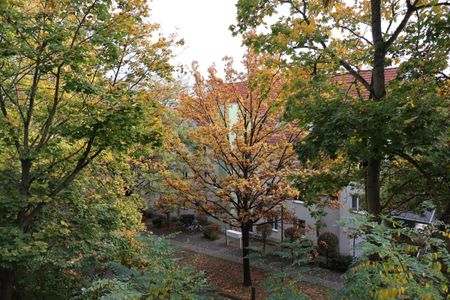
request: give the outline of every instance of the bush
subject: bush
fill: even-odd
[[[335,256],[339,253],[338,252],[339,241],[336,235],[330,232],[325,232],[321,234],[320,235],[318,239],[318,252],[323,256],[330,257]]]
[[[215,224],[210,224],[206,226],[205,226],[203,230],[204,237],[210,240],[215,240],[219,238],[219,225]]]
[[[146,218],[150,219],[154,217],[154,214],[153,209],[149,208],[145,209],[143,212],[143,216]]]
[[[293,227],[292,227],[285,229],[284,234],[285,238],[288,239],[289,242],[293,242],[293,241],[301,239],[303,236],[303,234],[301,230],[297,228]]]
[[[173,223],[177,223],[179,220],[179,218],[175,216],[174,216],[170,218],[170,221],[173,225]]]
[[[347,271],[350,267],[353,261],[353,257],[350,255],[336,255],[338,256],[329,259],[328,268],[334,270],[343,272]]]
[[[191,214],[183,214],[185,215],[181,215],[180,218],[181,223],[182,223],[187,226],[193,225],[191,224],[193,223],[195,219],[195,215]]]
[[[343,277],[345,286],[336,293],[335,299],[448,299],[449,285],[448,271],[450,266],[450,255],[446,249],[441,236],[448,236],[450,227],[441,225],[438,221],[430,224],[422,231],[406,227],[400,222],[390,217],[381,216],[382,221],[396,224],[391,228],[374,222],[371,216],[358,216],[347,221],[347,226],[353,228],[365,236],[360,245],[362,252],[355,265]],[[398,241],[399,236],[408,236],[408,240],[402,239]]]
[[[152,221],[153,226],[156,228],[161,228],[163,226],[165,218],[161,216],[156,216]]]
[[[198,217],[197,215],[197,219],[198,223],[202,226],[204,226],[208,225],[209,222],[208,219],[207,215],[199,215]]]

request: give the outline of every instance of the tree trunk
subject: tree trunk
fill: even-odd
[[[367,190],[366,194],[368,207],[368,212],[378,218],[381,212],[380,195],[380,167],[381,161],[377,159],[369,159],[367,169]]]
[[[13,287],[14,271],[11,269],[2,269],[0,273],[0,277],[1,281],[0,286],[0,299],[5,300],[11,300],[13,296]]]
[[[371,94],[373,101],[382,101],[386,94],[385,81],[385,60],[386,52],[384,39],[383,39],[381,11],[381,0],[371,0],[371,21],[372,37],[374,48],[374,56],[372,68],[372,80],[371,85],[372,89]],[[381,163],[379,149],[373,147],[371,156],[368,160],[366,184],[366,195],[368,207],[368,212],[373,215],[374,215],[378,220],[381,212],[380,193],[380,167]]]
[[[264,235],[263,238],[263,253],[265,256],[266,252],[266,235]]]
[[[242,244],[243,266],[243,272],[244,286],[248,286],[247,287],[252,285],[251,276],[250,262],[249,253],[249,238],[250,226],[252,226],[248,224],[244,224],[241,226],[242,236]]]
[[[450,224],[450,200],[447,204],[445,211],[441,218],[444,223],[449,224]]]

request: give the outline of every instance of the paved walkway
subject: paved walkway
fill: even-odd
[[[230,246],[226,246],[225,239],[223,235],[216,241],[209,241],[202,237],[202,234],[192,234],[180,233],[171,239],[172,244],[181,248],[194,252],[222,259],[235,263],[242,264],[242,252],[239,248],[239,242],[233,242]],[[340,289],[343,285],[340,278],[342,274],[335,272],[318,268],[317,268],[309,272],[300,274],[301,280],[309,283],[316,284],[333,289]],[[270,271],[277,271],[277,268],[271,265],[266,265],[262,266],[253,266],[255,267]],[[260,243],[254,241],[251,246],[260,246]]]

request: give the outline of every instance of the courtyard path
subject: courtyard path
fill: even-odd
[[[230,246],[227,246],[223,234],[217,241],[211,241],[204,238],[201,233],[195,234],[179,233],[171,238],[171,243],[176,246],[186,250],[206,255],[239,264],[242,264],[242,253],[237,241],[232,242]],[[332,289],[340,289],[343,285],[341,278],[342,274],[320,268],[315,268],[310,271],[311,272],[301,273],[301,280],[308,283],[320,285]],[[263,265],[252,265],[254,267],[273,272],[279,271],[275,266],[268,264]],[[251,244],[252,247],[260,247],[260,243],[254,240]],[[157,232],[160,230],[153,230],[155,234],[164,235],[164,232]]]

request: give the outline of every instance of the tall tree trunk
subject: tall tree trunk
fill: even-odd
[[[242,245],[243,267],[243,272],[244,286],[250,286],[252,285],[251,274],[250,264],[249,251],[249,240],[250,226],[247,222],[247,224],[243,224],[241,227],[242,235]]]
[[[372,70],[371,95],[374,101],[382,101],[386,94],[385,83],[385,60],[386,52],[381,25],[381,0],[371,0],[371,22],[372,36],[374,48],[374,56]],[[371,149],[372,157],[368,159],[366,187],[366,195],[368,207],[368,211],[377,218],[379,218],[381,212],[380,193],[380,171],[381,159],[379,159],[379,149],[375,148]],[[372,147],[374,145],[368,145]]]
[[[13,299],[13,290],[14,290],[13,286],[14,274],[14,270],[5,268],[6,269],[1,269],[0,274],[0,278],[1,282],[0,283],[0,299],[5,300],[9,300]]]
[[[446,208],[444,212],[444,213],[440,219],[447,224],[450,224],[450,201],[448,201]]]
[[[380,217],[379,216],[381,212],[380,193],[380,167],[381,161],[378,159],[369,159],[367,167],[367,179],[366,185],[367,183],[366,193],[368,208],[369,213],[370,213],[376,217]]]

